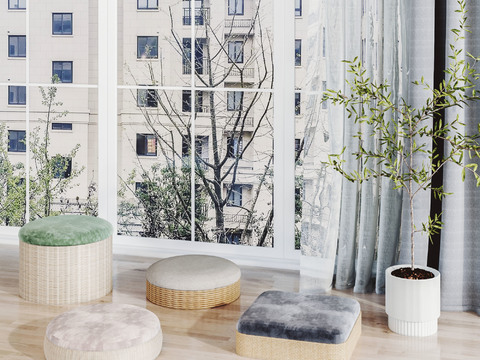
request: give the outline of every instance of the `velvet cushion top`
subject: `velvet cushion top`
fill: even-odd
[[[341,344],[347,340],[360,313],[360,305],[356,300],[339,296],[306,294],[277,291],[266,291],[259,296],[240,318],[237,325],[237,331],[242,334],[277,338],[300,341],[305,341],[332,344]]]
[[[21,241],[34,245],[47,246],[67,246],[82,245],[97,242],[105,239],[111,236],[113,232],[113,226],[107,221],[97,217],[78,215],[61,215],[59,216],[54,216],[38,219],[28,223],[21,228],[19,232],[19,237]]]

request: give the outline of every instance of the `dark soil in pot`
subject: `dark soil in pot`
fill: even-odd
[[[433,273],[427,270],[419,268],[404,267],[395,270],[391,272],[392,275],[401,278],[419,280],[430,279],[434,277]]]

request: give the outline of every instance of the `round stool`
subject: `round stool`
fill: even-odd
[[[43,218],[27,223],[19,230],[19,295],[26,300],[40,304],[61,305],[85,302],[105,296],[112,291],[112,238],[113,228],[108,221],[96,217],[77,215],[62,215]]]
[[[126,360],[155,360],[161,351],[163,337],[160,322],[156,315],[150,311],[136,306],[124,304],[102,303],[93,305],[83,306],[62,314],[53,319],[47,327],[44,343],[44,353],[47,360],[62,360],[66,359],[87,360],[101,360],[105,359]]]
[[[183,255],[168,258],[158,261],[149,267],[146,275],[147,299],[153,303],[161,306],[178,309],[205,309],[231,303],[240,296],[240,282],[241,272],[238,266],[228,260],[219,257],[203,255]]]

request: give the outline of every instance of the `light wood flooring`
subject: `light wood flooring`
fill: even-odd
[[[235,326],[239,317],[262,291],[273,289],[292,291],[298,291],[299,272],[251,267],[242,267],[241,298],[231,304],[208,310],[175,310],[163,308],[147,302],[145,298],[145,270],[158,259],[118,255],[114,257],[114,289],[111,294],[91,303],[100,302],[127,303],[147,308],[155,313],[160,319],[164,337],[162,351],[158,359],[171,360],[213,360],[244,359],[235,354]],[[438,335],[422,338],[413,338],[397,335],[388,330],[387,319],[384,310],[384,297],[376,294],[354,294],[350,291],[332,291],[333,294],[355,298],[360,302],[362,310],[362,334],[352,358],[356,360],[379,359],[395,360],[400,359],[447,359],[451,360],[472,359],[480,359],[480,317],[472,313],[441,312]],[[50,306],[33,304],[26,302],[18,296],[18,248],[14,246],[0,245],[0,359],[43,359],[43,337],[47,325],[55,316],[76,306]]]

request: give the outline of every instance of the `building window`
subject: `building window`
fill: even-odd
[[[70,131],[72,131],[73,127],[72,123],[54,123],[56,122],[52,123],[52,130]]]
[[[295,16],[298,16],[296,17],[302,16],[302,0],[295,0]]]
[[[295,157],[297,158],[299,154],[299,153],[301,150],[301,139],[296,138],[295,141]]]
[[[11,105],[25,105],[26,103],[26,86],[8,86],[8,90],[9,94],[8,99],[8,104]]]
[[[137,105],[140,107],[156,107],[158,106],[157,99],[156,90],[152,89],[137,89]]]
[[[227,242],[227,243],[232,244],[236,244],[236,245],[240,244],[241,241],[242,231],[227,230],[226,234]]]
[[[192,109],[191,92],[190,90],[184,90],[182,94],[182,112],[191,112]],[[203,92],[199,91],[196,91],[195,94],[196,98],[195,99],[195,112],[203,112],[207,110],[203,106]]]
[[[228,91],[227,94],[227,110],[230,111],[240,111],[242,110],[243,102],[243,92],[241,91]]]
[[[52,76],[58,76],[59,81],[62,83],[72,83],[73,81],[73,62],[71,61],[53,61],[52,64]]]
[[[295,42],[295,66],[301,66],[301,41],[300,39],[296,39]]]
[[[136,151],[137,155],[142,156],[156,156],[157,154],[156,139],[155,135],[151,134],[137,134],[136,139]]]
[[[197,74],[204,74],[204,63],[203,65],[204,59],[204,46],[206,46],[206,38],[196,38],[195,41],[195,70]],[[191,38],[183,38],[183,56],[182,60],[183,68],[183,74],[191,74]]]
[[[137,58],[140,59],[158,58],[158,36],[137,36]]]
[[[26,0],[9,0],[9,9],[18,10],[25,10],[26,8]]]
[[[149,9],[158,9],[158,0],[137,0],[137,9],[142,9],[140,10]]]
[[[228,15],[244,15],[244,0],[228,0]]]
[[[203,4],[203,0],[194,0],[195,4],[195,8],[194,12],[195,16],[195,24],[198,25],[204,25],[204,23],[207,13],[207,9],[205,9]],[[183,0],[183,25],[191,25],[191,11],[190,6],[191,1],[189,0]]]
[[[11,35],[9,36],[8,37],[8,46],[9,44],[8,55],[10,57],[26,57],[26,36],[24,35]]]
[[[231,158],[236,158],[241,156],[243,149],[243,138],[239,136],[230,136],[228,137],[227,138],[227,156]]]
[[[148,187],[146,183],[142,182],[135,182],[135,193],[138,195],[146,195],[148,191]]]
[[[229,41],[228,44],[228,62],[231,63],[243,63],[243,41]]]
[[[301,100],[301,94],[299,93],[295,93],[295,115],[300,115],[301,113],[301,104],[300,106]]]
[[[322,81],[322,91],[325,93],[327,90],[327,85],[326,81]],[[322,109],[327,109],[327,103],[328,102],[324,101],[322,103]]]
[[[22,130],[9,130],[8,133],[8,151],[11,152],[26,152],[26,131]]]
[[[325,57],[326,57],[326,29],[324,26],[322,29],[322,56]]]
[[[236,184],[234,184],[230,186],[227,203],[227,206],[242,206],[242,185]]]
[[[53,160],[54,160],[53,171],[54,178],[59,179],[63,179],[68,178],[71,176],[72,168],[72,159],[68,157],[64,157],[59,155],[56,155]]]
[[[73,18],[72,13],[53,13],[52,16],[52,34],[55,35],[73,35],[72,16]]]

